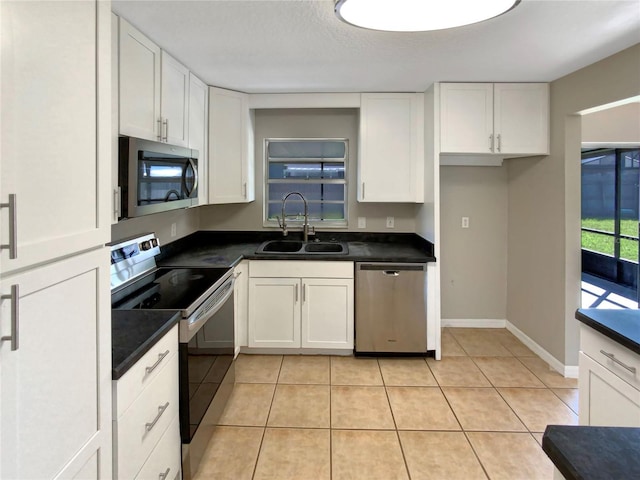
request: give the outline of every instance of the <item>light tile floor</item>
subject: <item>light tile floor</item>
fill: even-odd
[[[577,380],[562,377],[505,329],[485,329],[445,328],[442,332],[443,359],[385,358],[380,359],[326,356],[241,355],[236,362],[237,385],[206,452],[196,480],[252,479],[295,480],[491,479],[529,480],[553,478],[553,467],[541,448],[542,433],[547,424],[577,424]]]

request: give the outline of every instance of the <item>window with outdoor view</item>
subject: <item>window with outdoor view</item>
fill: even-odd
[[[602,149],[583,152],[582,157],[582,248],[588,250],[613,257],[612,259],[638,262],[638,239],[639,197],[638,192],[640,157],[640,149]]]
[[[282,201],[284,196],[291,192],[298,192],[304,196],[307,202],[309,223],[316,226],[345,226],[347,222],[347,179],[348,141],[344,139],[266,139],[265,144],[265,223],[269,225],[278,225],[277,218],[282,216]],[[302,224],[304,220],[304,203],[298,195],[287,198],[285,214],[289,225]]]

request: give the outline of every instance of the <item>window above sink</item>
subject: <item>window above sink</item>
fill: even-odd
[[[308,202],[309,224],[318,227],[347,227],[347,202],[348,140],[341,138],[292,138],[288,139],[265,139],[265,152],[264,225],[278,227],[276,217],[281,215],[283,197],[292,191],[300,192]],[[286,205],[287,224],[294,227],[304,225],[304,205],[301,199],[291,197]]]

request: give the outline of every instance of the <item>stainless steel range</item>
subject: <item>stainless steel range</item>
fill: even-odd
[[[155,258],[160,252],[159,242],[153,233],[111,243],[111,274],[112,308],[122,310],[134,309],[179,310],[182,315],[179,328],[180,400],[180,428],[182,440],[183,478],[190,479],[197,469],[209,439],[232,391],[235,379],[234,366],[234,315],[233,292],[234,281],[232,268],[189,268],[183,267],[157,268]]]

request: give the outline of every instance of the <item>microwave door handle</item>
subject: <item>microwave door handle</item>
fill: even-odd
[[[190,198],[192,194],[196,189],[198,184],[198,175],[195,163],[194,163],[193,159],[189,158],[189,166],[185,166],[183,173],[183,182],[187,196]],[[190,165],[194,173],[194,183],[192,188],[189,190],[186,179],[187,170]]]

